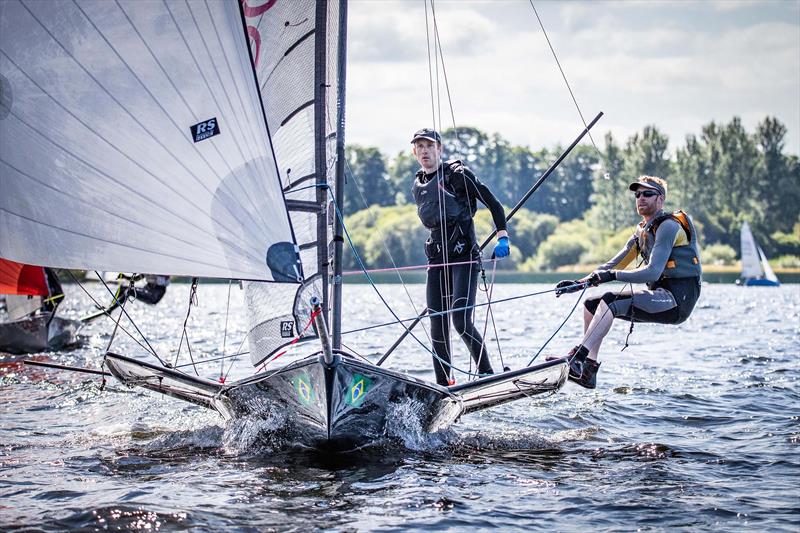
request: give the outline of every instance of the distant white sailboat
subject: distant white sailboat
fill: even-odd
[[[772,270],[762,249],[756,243],[748,222],[744,221],[741,230],[741,254],[742,272],[737,284],[745,286],[779,286],[780,282]]]

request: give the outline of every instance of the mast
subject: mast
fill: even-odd
[[[327,21],[328,5],[327,0],[317,0],[315,18],[315,56],[314,79],[314,118],[316,193],[316,202],[319,207],[317,218],[317,252],[318,270],[322,280],[322,310],[324,317],[328,320],[329,303],[328,292],[328,244],[327,233],[328,215],[327,164],[325,140],[326,132],[327,60]]]
[[[346,65],[347,15],[347,0],[339,0],[339,31],[337,61],[338,74],[337,101],[336,163],[335,176],[335,198],[336,204],[342,211],[344,206],[345,162],[345,87]],[[333,286],[332,305],[333,309],[332,324],[332,333],[333,349],[341,349],[342,280],[343,230],[339,216],[334,216],[333,239],[334,244],[333,265]],[[341,212],[342,218],[345,213]]]

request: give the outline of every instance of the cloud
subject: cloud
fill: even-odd
[[[430,8],[426,10],[418,3],[386,2],[354,3],[355,7],[349,11],[348,32],[355,37],[348,42],[350,60],[358,61],[389,63],[393,62],[426,60],[430,49],[433,55],[434,39],[434,24],[438,27],[440,44],[447,55],[463,55],[472,53],[479,48],[481,43],[497,32],[496,24],[480,13],[471,9],[448,9],[446,17],[435,16]]]
[[[686,133],[699,133],[700,127],[711,120],[724,121],[740,115],[749,129],[768,114],[776,116],[790,128],[786,146],[795,153],[800,151],[800,103],[800,30],[796,5],[787,11],[784,3],[768,3],[769,10],[723,10],[705,3],[619,2],[537,2],[537,9],[587,120],[601,109],[607,112],[595,137],[610,129],[620,140],[653,123],[670,136],[673,147],[682,143]],[[576,110],[532,11],[527,4],[499,2],[488,3],[438,3],[437,12],[456,123],[500,133],[515,144],[527,144],[534,148],[570,142],[582,127]],[[351,51],[348,75],[348,141],[376,145],[390,155],[406,148],[408,134],[423,125],[452,126],[443,75],[440,71],[438,96],[432,103],[425,43],[425,12],[417,3],[351,2],[351,35],[364,49]]]

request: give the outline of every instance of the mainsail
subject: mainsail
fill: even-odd
[[[328,206],[334,189],[326,183],[336,161],[339,2],[254,0],[199,2],[118,1],[32,2],[0,1],[0,222],[0,257],[63,268],[135,272],[247,280],[245,296],[250,314],[250,351],[255,365],[296,337],[313,337],[308,302],[313,294],[322,298],[326,311],[334,209]]]
[[[746,220],[741,227],[741,248],[742,278],[758,278],[762,276],[761,265],[755,241],[749,225]]]
[[[66,268],[298,282],[303,274],[296,261],[295,240],[282,189],[286,179],[279,175],[250,58],[240,5],[234,2],[183,2],[127,1],[27,2],[12,0],[0,4],[0,256],[21,262]]]

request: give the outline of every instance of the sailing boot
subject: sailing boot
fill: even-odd
[[[596,388],[596,376],[601,363],[591,359],[584,360],[581,376],[577,379],[573,379],[570,372],[570,379],[574,381],[579,385],[590,390]]]
[[[584,345],[577,345],[570,350],[567,357],[569,361],[569,378],[570,380],[580,384],[580,380],[584,370],[584,365],[587,359],[589,351]],[[562,359],[561,357],[549,356],[545,360],[551,360]]]

